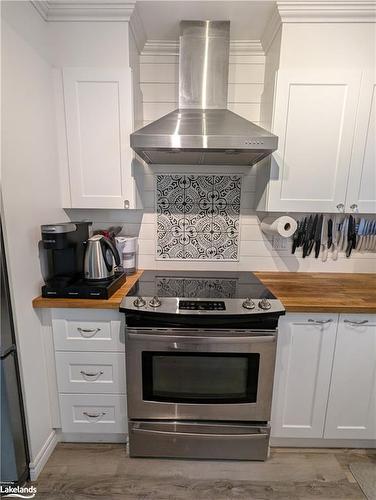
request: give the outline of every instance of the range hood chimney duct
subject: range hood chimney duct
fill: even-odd
[[[136,153],[149,164],[173,164],[190,165],[194,164],[215,165],[253,165],[277,149],[278,137],[227,109],[230,27],[230,21],[181,21],[180,26],[179,71],[179,108],[135,132],[131,136],[131,146]]]
[[[180,26],[179,73],[179,109],[227,109],[229,55],[230,29],[230,21],[181,21]]]

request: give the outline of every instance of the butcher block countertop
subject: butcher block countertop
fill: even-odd
[[[32,304],[34,308],[75,308],[98,309],[119,309],[119,306],[123,298],[130,290],[142,274],[144,270],[139,270],[134,275],[128,276],[126,282],[108,299],[80,299],[58,298],[45,298],[41,296],[38,297],[33,300]]]
[[[358,273],[307,273],[285,272],[256,272],[255,274],[272,293],[280,299],[288,312],[325,312],[376,313],[376,274]]]
[[[360,313],[376,313],[376,274],[316,273],[276,272],[256,272],[255,274],[281,301],[288,312],[337,312]],[[33,308],[70,308],[105,309],[118,309],[122,298],[126,295],[144,271],[140,270],[136,274],[129,277],[124,285],[108,300],[82,299],[47,298],[39,297],[33,300]]]

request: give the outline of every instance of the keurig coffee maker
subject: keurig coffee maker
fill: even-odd
[[[44,276],[45,284],[42,288],[42,296],[54,298],[80,298],[107,299],[126,281],[126,274],[121,271],[116,271],[110,279],[95,283],[84,280],[84,261],[86,249],[86,243],[90,236],[90,230],[91,222],[69,222],[65,223],[41,225],[43,261],[45,269]]]

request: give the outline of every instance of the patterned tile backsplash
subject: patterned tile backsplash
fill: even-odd
[[[241,192],[241,175],[157,175],[157,259],[218,260],[238,261],[239,229],[240,204]]]

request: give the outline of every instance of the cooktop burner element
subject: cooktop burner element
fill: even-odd
[[[217,325],[229,321],[235,326],[240,322],[249,321],[250,316],[258,318],[263,315],[263,320],[278,320],[278,316],[285,313],[283,305],[251,272],[244,272],[151,271],[145,271],[139,280],[123,300],[120,306],[120,311],[127,313],[127,317],[131,316],[130,320],[137,318],[138,324],[148,318],[161,323],[175,321],[180,325],[205,324],[210,320],[213,324],[217,318]]]

